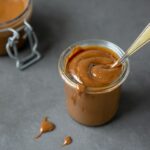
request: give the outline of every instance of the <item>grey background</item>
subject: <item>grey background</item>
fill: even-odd
[[[150,64],[150,45],[146,46],[138,53],[131,58],[131,71],[127,80],[124,84],[119,111],[115,119],[107,125],[95,128],[83,126],[78,124],[69,117],[66,111],[65,104],[65,100],[63,90],[63,82],[58,73],[57,64],[60,53],[71,44],[77,41],[96,38],[111,41],[117,44],[124,49],[128,47],[150,20],[150,0],[63,0],[34,0],[34,8],[32,24],[39,38],[39,50],[44,54],[44,58],[39,62],[26,70],[22,72],[15,69],[14,62],[7,57],[0,57],[0,150],[56,150],[60,149],[73,150],[150,150]],[[45,135],[40,140],[36,141],[33,138],[38,132],[40,120],[46,115],[55,123],[57,127],[55,131]],[[64,148],[61,147],[62,142],[65,135],[72,135],[74,143]]]

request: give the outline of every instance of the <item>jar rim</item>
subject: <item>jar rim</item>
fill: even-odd
[[[125,53],[120,47],[113,43],[105,40],[93,39],[91,40],[85,40],[77,42],[74,44],[73,44],[63,51],[60,56],[58,63],[58,69],[61,76],[64,81],[68,84],[75,88],[78,88],[78,83],[77,83],[67,76],[65,72],[64,61],[67,56],[68,56],[71,51],[76,45],[87,46],[100,46],[105,47],[111,50],[112,50],[120,57],[122,57],[124,54]],[[108,85],[104,87],[87,87],[86,89],[87,93],[93,94],[98,93],[105,93],[113,90],[120,86],[126,79],[128,76],[130,68],[129,64],[129,60],[127,58],[126,60],[123,64],[124,68],[121,75],[115,81]],[[114,51],[115,49],[117,52]]]
[[[18,16],[14,18],[9,20],[2,23],[0,23],[0,28],[6,27],[5,26],[10,24],[18,20],[23,16],[24,16],[27,11],[28,10],[30,5],[32,1],[33,0],[28,0],[27,4],[25,8]]]

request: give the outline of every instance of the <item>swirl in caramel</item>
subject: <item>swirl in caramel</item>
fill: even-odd
[[[86,46],[82,47],[80,46],[76,46],[72,51],[72,52],[66,60],[66,71],[69,76],[75,80],[80,84],[85,86],[86,87],[103,87],[108,85],[117,80],[120,75],[122,71],[122,65],[119,66],[114,68],[108,68],[103,66],[108,66],[114,63],[119,57],[118,55],[111,50],[107,48],[98,46]]]

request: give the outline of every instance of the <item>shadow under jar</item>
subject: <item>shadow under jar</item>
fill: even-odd
[[[0,56],[8,54],[10,57],[16,61],[16,67],[20,69],[23,69],[34,63],[36,61],[40,59],[40,55],[38,51],[37,50],[37,45],[38,43],[37,38],[31,26],[28,22],[30,21],[32,13],[32,0],[0,0]],[[28,38],[29,43],[29,47],[31,51],[31,53],[27,56],[22,59],[20,59],[18,51],[19,47],[20,49]]]
[[[79,76],[70,75],[69,68],[73,63],[74,70],[70,70],[74,73],[76,71],[82,72],[84,69],[84,67],[90,68],[91,67],[85,64],[90,60],[92,54],[92,62],[97,61],[107,62],[107,58],[103,60],[103,58],[97,56],[95,50],[96,48],[101,56],[101,49],[107,50],[106,52],[109,57],[109,53],[113,53],[116,59],[124,55],[124,51],[116,45],[110,42],[102,40],[87,40],[76,43],[69,47],[64,51],[62,53],[59,60],[58,66],[60,74],[65,83],[66,102],[68,111],[71,117],[78,122],[85,125],[91,126],[95,126],[104,124],[111,120],[115,115],[117,111],[119,106],[119,102],[121,91],[121,85],[127,77],[129,73],[129,63],[128,58],[121,66],[121,70],[119,74],[115,73],[114,71],[113,77],[109,73],[104,76],[111,76],[112,78],[116,76],[115,80],[107,84],[102,84],[100,87],[98,81],[102,80],[100,79],[93,84],[93,86],[90,86],[94,80],[89,81],[89,87],[86,83],[86,79],[85,81],[79,79]],[[83,54],[83,52],[75,52],[79,47],[89,54]],[[74,62],[68,67],[69,61]],[[85,75],[84,79],[92,77]],[[80,76],[82,79],[83,75],[81,72]],[[86,49],[91,49],[89,53]],[[79,64],[82,67],[77,68]],[[75,53],[75,55],[72,54]]]

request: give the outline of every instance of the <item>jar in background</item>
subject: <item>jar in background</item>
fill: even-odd
[[[5,14],[6,15],[2,17],[0,21],[0,56],[8,54],[10,57],[16,61],[16,67],[20,69],[24,69],[29,66],[35,62],[40,59],[41,55],[40,54],[37,50],[37,47],[38,43],[37,38],[29,22],[31,18],[32,12],[32,0],[20,0],[14,1],[9,0],[5,1],[0,1],[0,3],[1,7],[5,10],[2,11],[6,11]],[[31,49],[31,54],[22,59],[19,56],[18,49],[19,47],[20,49],[28,38],[29,43],[30,51]],[[9,6],[7,8],[7,2]],[[13,15],[14,13],[14,17],[13,19]],[[18,1],[18,5],[17,3]]]
[[[114,52],[120,57],[124,56],[124,51],[116,45],[110,42],[102,40],[88,40],[86,41],[82,41],[75,44],[71,46],[64,51],[62,53],[60,57],[58,65],[59,71],[61,76],[65,82],[65,86],[66,100],[67,108],[70,115],[73,119],[82,124],[90,126],[94,126],[101,125],[108,122],[109,121],[114,117],[118,109],[120,96],[121,92],[121,85],[125,80],[127,77],[129,73],[129,63],[128,59],[121,65],[123,65],[123,69],[121,74],[117,79],[116,81],[104,87],[87,87],[86,91],[85,91],[81,94],[78,90],[78,84],[71,78],[67,75],[65,70],[66,68],[66,58],[70,55],[72,51],[77,45],[82,47],[87,46],[97,46],[104,47],[108,48]]]

